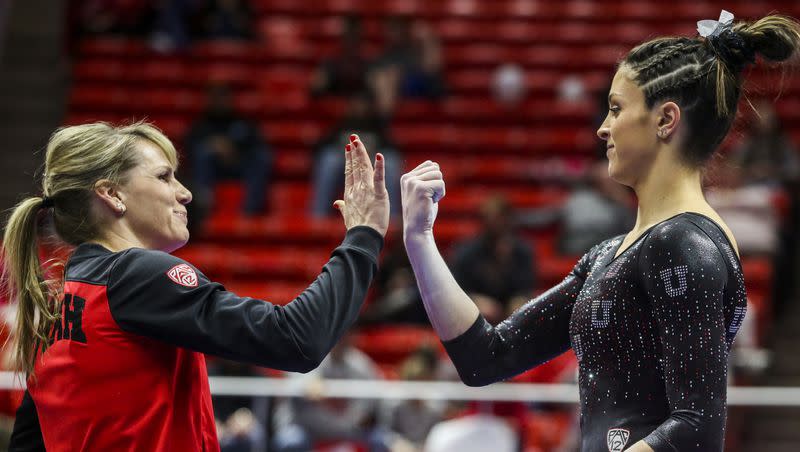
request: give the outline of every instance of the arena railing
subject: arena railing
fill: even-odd
[[[578,390],[576,385],[566,384],[498,383],[480,388],[470,388],[459,382],[423,381],[363,380],[347,379],[343,380],[329,379],[324,381],[316,395],[333,398],[404,399],[429,400],[508,401],[541,402],[573,404],[578,401]],[[257,377],[209,377],[211,394],[223,396],[284,397],[304,397],[307,393],[307,380]],[[782,387],[730,386],[728,390],[728,406],[800,406],[800,387]],[[13,372],[0,372],[0,389],[22,389],[25,385]]]

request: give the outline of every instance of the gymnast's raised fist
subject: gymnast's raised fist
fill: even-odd
[[[349,144],[345,145],[345,180],[344,199],[335,201],[334,205],[341,213],[347,229],[361,225],[371,227],[384,236],[388,228],[390,210],[388,193],[385,184],[385,166],[383,154],[377,153],[374,169],[364,144],[357,135],[351,135]]]
[[[421,238],[432,234],[433,227],[438,211],[438,203],[445,195],[445,183],[438,162],[426,161],[401,177],[401,192],[402,200],[404,240]]]

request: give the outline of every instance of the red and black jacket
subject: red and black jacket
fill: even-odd
[[[243,362],[288,371],[306,372],[316,367],[356,318],[377,268],[377,258],[384,241],[371,227],[352,228],[315,281],[296,300],[284,306],[235,295],[209,279],[185,261],[162,252],[136,248],[114,253],[96,244],[83,244],[74,251],[67,264],[61,318],[52,329],[50,346],[35,364],[35,377],[28,380],[28,390],[17,414],[9,451],[47,450],[52,451],[104,451],[115,450],[188,451],[219,450],[203,353]]]

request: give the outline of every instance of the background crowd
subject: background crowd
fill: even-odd
[[[441,208],[438,236],[446,243],[451,271],[489,321],[500,322],[520,305],[557,282],[592,245],[630,230],[636,215],[631,191],[608,178],[604,147],[595,142],[594,130],[606,113],[607,88],[620,52],[653,32],[646,19],[635,15],[604,19],[626,21],[626,33],[600,32],[602,18],[515,11],[481,17],[473,2],[431,2],[455,7],[425,14],[393,7],[347,8],[346,2],[296,2],[232,0],[92,0],[70,2],[65,50],[72,62],[73,85],[64,124],[149,118],[178,145],[182,158],[181,175],[195,195],[189,213],[193,238],[179,253],[234,292],[280,303],[291,301],[308,275],[316,272],[342,228],[331,203],[342,195],[344,159],[342,149],[351,133],[357,133],[371,153],[383,152],[394,219],[400,220],[399,175],[426,159],[440,160],[450,190]],[[396,225],[388,238],[379,273],[358,326],[315,371],[305,375],[287,375],[209,359],[210,374],[294,378],[308,396],[274,401],[267,409],[257,397],[220,397],[214,400],[223,451],[389,450],[398,451],[480,450],[485,440],[497,451],[574,451],[577,427],[572,407],[521,403],[462,403],[328,399],[322,396],[325,378],[457,381],[457,375],[431,330]],[[760,383],[770,374],[778,320],[796,303],[797,239],[800,115],[787,108],[800,100],[800,86],[789,79],[779,88],[763,73],[761,91],[750,95],[735,132],[707,177],[707,198],[734,232],[742,254],[750,298],[747,322],[737,338],[730,374],[731,383]],[[576,376],[575,356],[570,352],[513,380],[521,382],[573,382]],[[692,34],[696,8],[656,28],[658,32]],[[748,419],[745,411],[731,414],[728,444],[733,451],[743,439],[736,427]],[[17,394],[4,392],[0,410],[11,419]],[[717,15],[717,2],[708,2],[709,17]],[[458,439],[474,447],[453,449]]]

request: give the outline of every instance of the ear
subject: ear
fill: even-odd
[[[111,180],[105,179],[100,179],[95,184],[93,190],[95,195],[106,208],[118,215],[124,214],[125,206],[121,198],[116,185]]]
[[[674,102],[670,101],[662,104],[657,111],[657,125],[658,129],[656,132],[658,137],[662,139],[666,139],[672,136],[676,133],[681,117],[680,107]]]

